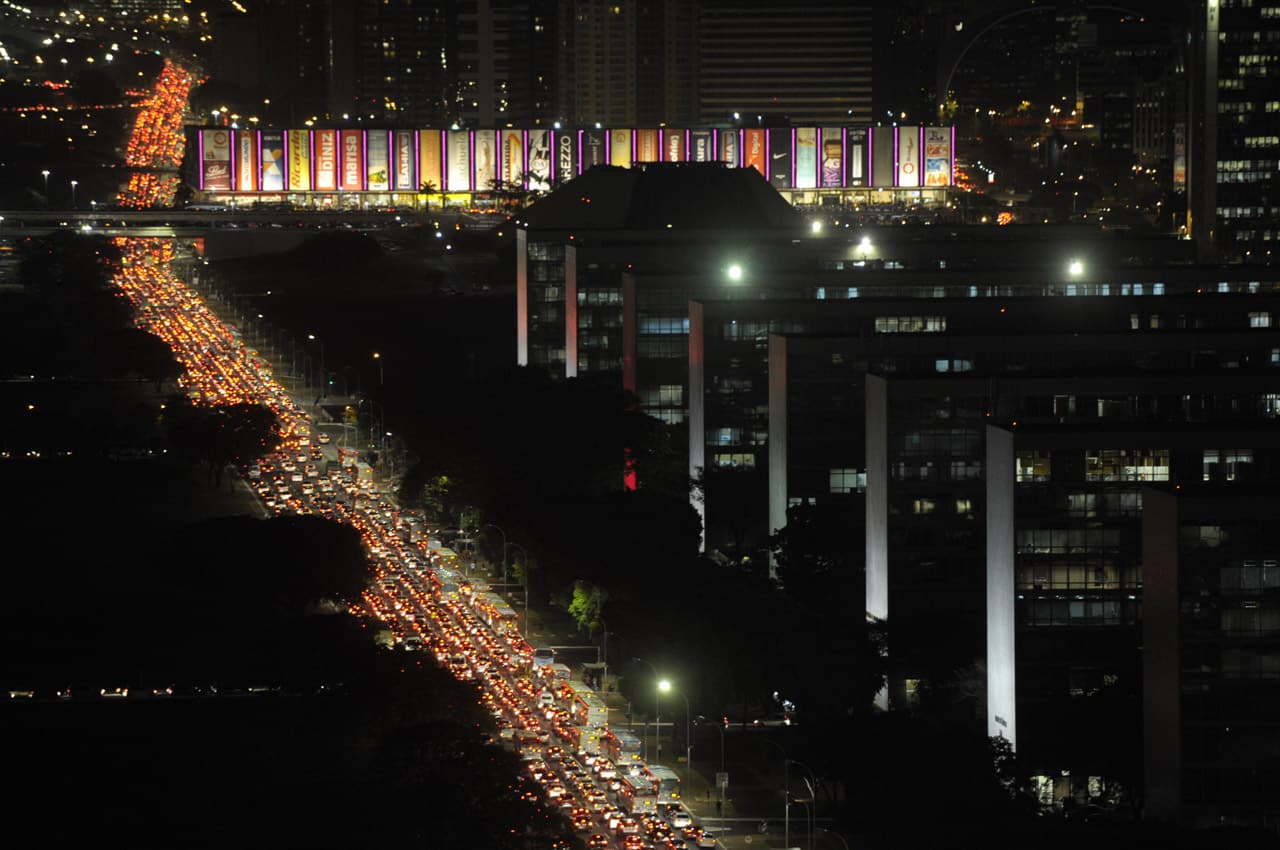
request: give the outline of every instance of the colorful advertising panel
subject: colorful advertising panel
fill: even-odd
[[[369,191],[388,191],[390,187],[389,144],[389,136],[386,130],[367,131],[365,140],[366,150],[366,186]]]
[[[529,130],[528,137],[528,162],[527,166],[528,186],[531,190],[546,191],[550,189],[551,181],[551,144],[550,131],[545,129]]]
[[[743,145],[742,160],[744,167],[749,167],[757,169],[761,176],[769,177],[767,158],[767,150],[765,130],[761,129],[745,129],[743,133]]]
[[[632,162],[632,131],[628,129],[614,129],[608,131],[609,144],[610,148],[609,161],[611,165],[622,167],[630,167]]]
[[[577,135],[574,131],[555,131],[554,138],[556,153],[554,180],[561,182],[572,179],[578,175],[578,158]]]
[[[951,184],[951,129],[947,127],[927,127],[924,131],[924,186],[947,186]]]
[[[903,126],[898,128],[897,165],[897,185],[905,187],[916,187],[921,185],[920,162],[920,128],[916,126]]]
[[[290,191],[308,191],[312,188],[311,181],[311,132],[307,130],[288,130],[286,136],[288,157],[287,166],[287,186]]]
[[[234,135],[235,151],[234,167],[236,174],[235,186],[237,191],[250,192],[258,190],[259,165],[257,154],[257,144],[256,131],[236,131]]]
[[[607,164],[606,133],[602,130],[583,130],[581,141],[581,170],[584,172],[594,166]]]
[[[635,131],[636,141],[636,162],[657,162],[661,160],[661,143],[659,130],[654,129],[641,129]]]
[[[502,179],[513,185],[522,180],[525,171],[524,142],[524,134],[522,130],[508,129],[500,130],[501,152],[501,173]]]
[[[413,132],[408,130],[396,130],[394,134],[394,176],[393,189],[397,191],[413,191],[419,188],[415,185],[414,162],[414,141]]]
[[[338,151],[336,130],[316,130],[313,135],[315,147],[315,176],[314,183],[316,191],[336,191],[338,186],[337,169]]]
[[[470,189],[470,132],[463,130],[446,132],[446,187],[448,191],[455,192],[466,191]]]
[[[839,128],[824,128],[820,131],[821,157],[820,163],[819,186],[826,188],[835,188],[843,185],[844,167],[845,144],[843,131]]]
[[[231,162],[230,131],[223,129],[202,130],[200,136],[202,152],[201,187],[206,190],[217,191],[231,191]]]
[[[818,132],[817,128],[798,128],[795,132],[795,173],[794,184],[796,188],[807,189],[817,187],[817,169],[818,165],[817,146]]]
[[[738,130],[720,130],[718,137],[718,160],[727,163],[732,167],[737,167],[739,163],[738,152],[739,134]]]
[[[784,128],[775,128],[767,131],[768,135],[769,171],[768,175],[770,182],[775,188],[784,189],[792,188],[792,130]]]
[[[879,128],[868,128],[868,136],[870,140],[872,185],[877,188],[894,186],[895,160],[894,128],[887,127]]]
[[[437,130],[421,130],[418,134],[419,158],[418,190],[428,192],[444,191],[443,170],[442,139],[441,132]]]
[[[262,168],[260,184],[263,191],[283,191],[285,173],[284,140],[283,131],[263,131],[260,137]]]
[[[1173,132],[1173,184],[1178,187],[1185,187],[1186,183],[1186,125],[1182,122],[1175,122]]]
[[[473,185],[477,191],[487,191],[492,189],[499,175],[499,152],[497,148],[498,138],[496,132],[485,130],[476,130],[474,134],[474,155],[473,160],[474,172],[474,180]]]
[[[867,186],[867,159],[868,145],[866,128],[849,128],[846,132],[846,164],[847,170],[846,185],[852,187]]]
[[[364,187],[364,180],[363,131],[357,130],[341,130],[340,134],[341,156],[341,189],[345,191],[361,191]]]
[[[708,129],[690,131],[689,138],[689,159],[694,162],[709,162],[714,159],[713,132]]]
[[[679,129],[663,129],[662,134],[662,141],[663,147],[662,160],[668,162],[683,162],[686,158],[686,139],[685,130]]]

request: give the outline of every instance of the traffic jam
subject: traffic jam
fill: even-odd
[[[556,661],[550,650],[536,650],[519,632],[516,611],[484,584],[461,574],[456,555],[434,538],[426,525],[377,494],[371,477],[360,479],[332,458],[331,439],[272,376],[270,364],[243,343],[236,329],[222,322],[174,273],[175,242],[160,238],[118,238],[122,262],[115,280],[135,308],[139,326],[165,340],[185,370],[178,382],[194,403],[205,405],[264,404],[279,417],[281,443],[274,452],[241,470],[244,480],[276,514],[320,515],[359,530],[370,557],[372,579],[353,615],[378,617],[390,632],[389,651],[429,653],[456,677],[476,684],[480,701],[492,715],[496,728],[491,742],[520,755],[524,769],[540,784],[546,799],[563,812],[588,847],[652,850],[718,846],[714,835],[695,823],[681,802],[679,777],[668,768],[644,763],[641,742],[627,731],[610,729],[606,702]],[[146,148],[156,165],[168,164],[173,149],[166,146],[172,122],[140,120],[138,126],[147,130]],[[167,111],[176,107],[172,99],[189,91],[190,78],[165,69],[153,100]],[[164,203],[155,187],[121,202]]]

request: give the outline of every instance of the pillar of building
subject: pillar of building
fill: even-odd
[[[688,365],[689,370],[688,387],[688,438],[689,476],[691,480],[703,479],[705,488],[705,386],[704,363],[704,308],[701,302],[690,301],[688,309],[689,320]],[[705,551],[706,527],[705,504],[705,493],[695,488],[691,490],[691,505],[699,515],[701,527],[699,551]]]
[[[987,680],[987,733],[989,737],[1002,737],[1016,748],[1015,553],[1015,461],[1013,432],[994,426],[986,426],[986,439],[986,658]]]
[[[622,358],[623,386],[628,392],[635,393],[638,387],[637,372],[637,315],[638,311],[636,282],[634,274],[623,271],[622,276]]]
[[[1172,493],[1154,488],[1142,490],[1142,623],[1144,790],[1144,818],[1173,822],[1177,817],[1181,800],[1181,708],[1179,630],[1178,543],[1178,516],[1177,497]]]
[[[769,334],[768,341],[768,463],[769,534],[775,534],[787,524],[788,491],[788,404],[788,339],[780,334]],[[770,575],[776,577],[775,555],[770,551]]]
[[[866,617],[869,622],[884,622],[888,616],[888,491],[889,487],[887,381],[880,376],[867,374],[865,384],[866,399],[864,436],[867,477],[865,500],[865,565]],[[886,686],[877,694],[876,703],[882,709],[888,709],[888,690]]]
[[[529,361],[529,349],[528,269],[527,231],[522,228],[516,228],[516,285],[517,307],[517,366],[527,366]]]
[[[570,244],[565,246],[564,261],[564,276],[565,375],[566,379],[576,377],[578,373],[578,340],[579,328],[578,311],[576,246]]]

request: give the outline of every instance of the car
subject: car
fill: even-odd
[[[618,822],[616,830],[619,835],[638,835],[640,831],[640,825],[634,818],[625,817]]]
[[[261,466],[255,464],[248,467],[248,477],[251,479],[260,479],[262,474]]]
[[[703,831],[697,840],[697,847],[702,848],[715,848],[717,845],[717,841],[715,836],[712,832]]]
[[[667,821],[673,828],[682,829],[692,824],[692,819],[689,812],[682,807],[675,807],[667,813]]]
[[[609,839],[604,835],[600,833],[594,833],[587,840],[587,846],[589,850],[601,850],[608,847],[609,843]]]

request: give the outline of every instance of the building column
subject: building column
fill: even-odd
[[[1016,707],[1015,504],[1015,461],[1013,433],[1002,428],[986,426],[986,480],[986,615],[987,733],[989,737],[1003,737],[1016,749]]]
[[[866,617],[868,622],[884,622],[888,617],[888,490],[889,486],[887,400],[887,380],[877,375],[867,374],[865,380],[865,453],[867,468],[867,478],[865,504],[865,569]],[[887,686],[876,695],[876,704],[882,709],[888,709],[888,691]]]
[[[701,524],[699,551],[705,551],[706,529],[705,494],[705,384],[704,361],[704,308],[701,302],[689,301],[688,313],[690,326],[688,347],[689,388],[688,407],[688,438],[689,476],[691,480],[703,480],[702,491],[694,490],[690,494],[691,505],[698,514]],[[626,274],[624,281],[631,276]]]
[[[572,378],[578,376],[578,340],[579,328],[578,311],[576,246],[569,244],[564,248],[564,282],[565,378]]]
[[[768,340],[768,466],[769,534],[774,535],[787,524],[788,488],[788,339],[780,334],[770,334]],[[771,550],[770,557],[770,577],[776,579],[776,559]]]
[[[1142,611],[1144,818],[1165,821],[1175,821],[1180,810],[1182,769],[1181,746],[1181,693],[1180,689],[1178,511],[1176,495],[1160,489],[1146,487],[1142,492]]]
[[[636,283],[634,275],[628,272],[622,272],[623,315],[622,330],[622,367],[624,388],[631,393],[637,393],[637,318]]]
[[[528,266],[527,231],[521,227],[516,229],[516,284],[517,306],[517,366],[527,366],[529,361],[528,292]]]

